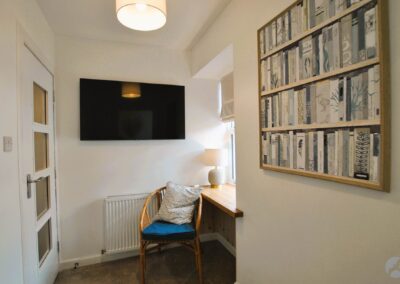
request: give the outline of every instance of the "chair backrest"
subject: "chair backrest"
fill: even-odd
[[[150,216],[149,211],[149,205],[154,201],[152,200],[156,199],[157,205],[157,211],[159,210],[163,199],[165,195],[166,187],[162,187],[151,193],[146,200],[142,210],[140,224],[140,231],[144,231],[142,230],[151,223],[151,218],[154,216]],[[193,215],[192,223],[193,225],[196,229],[196,234],[200,234],[201,219],[202,211],[202,197],[201,194],[199,198],[195,203],[195,207]]]
[[[159,210],[163,199],[165,195],[166,187],[162,187],[164,188],[161,188],[155,191],[156,193],[157,202],[157,206],[158,210]]]

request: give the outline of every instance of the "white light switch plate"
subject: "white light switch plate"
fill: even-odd
[[[3,139],[3,151],[6,152],[12,152],[13,146],[13,144],[12,137],[4,136]]]

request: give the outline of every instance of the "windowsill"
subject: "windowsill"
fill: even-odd
[[[214,189],[209,186],[204,186],[202,192],[202,197],[207,201],[211,203],[230,216],[236,218],[243,217],[243,211],[242,211],[236,207],[236,186],[227,183],[223,185],[218,188]]]

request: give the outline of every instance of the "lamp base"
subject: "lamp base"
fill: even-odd
[[[211,185],[211,188],[218,189],[216,188],[220,188],[221,185],[225,183],[225,175],[224,170],[216,167],[209,172],[208,178]]]
[[[217,189],[221,188],[221,185],[214,185],[212,183],[210,187],[213,189]]]

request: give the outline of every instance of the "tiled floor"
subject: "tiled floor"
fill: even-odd
[[[153,253],[147,256],[146,284],[167,284],[190,283],[198,283],[195,267],[194,254],[189,250],[182,247],[178,247],[157,253]],[[73,270],[64,271],[57,276],[56,284],[84,284],[90,284],[94,283],[105,284],[139,283],[139,257],[135,257],[126,259],[83,267]],[[202,243],[203,256],[203,271],[204,283],[223,284],[231,284],[235,282],[235,258],[217,241]]]

